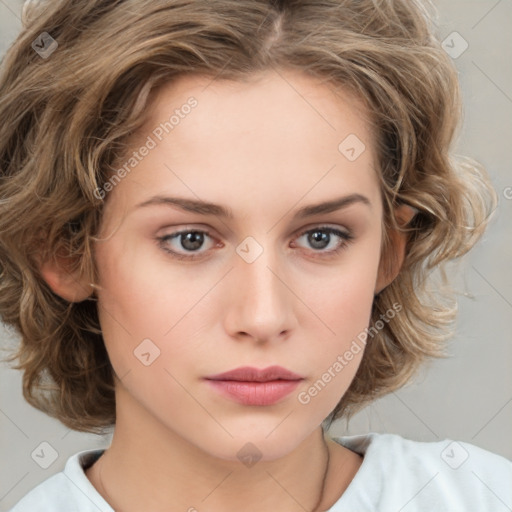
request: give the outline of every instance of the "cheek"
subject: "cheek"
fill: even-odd
[[[371,316],[379,258],[379,246],[380,240],[377,236],[375,241],[371,241],[349,255],[336,272],[303,288],[304,296],[313,311],[317,312],[323,324],[316,322],[318,336],[309,337],[309,343],[304,346],[304,352],[310,354],[308,359],[313,375],[298,397],[299,402],[311,409],[321,409],[327,415],[336,405],[348,388],[356,373],[364,353],[368,328]],[[311,338],[314,338],[315,346],[311,347]]]
[[[124,328],[134,337],[157,335],[162,335],[162,331],[168,329],[175,309],[179,309],[180,302],[175,299],[186,295],[187,291],[178,280],[178,276],[163,272],[165,267],[154,261],[156,250],[149,243],[143,247],[113,239],[103,245],[97,252],[100,288],[98,298],[101,306],[100,311],[106,324],[117,324],[116,328]]]
[[[106,347],[113,365],[119,375],[129,369],[134,361],[134,351],[144,339],[157,340],[173,315],[170,309],[173,303],[165,298],[166,288],[156,278],[154,269],[148,264],[147,254],[114,238],[101,244],[96,251],[96,256],[99,276],[98,307],[100,322]]]
[[[338,346],[351,339],[368,326],[374,297],[380,256],[380,239],[377,232],[376,237],[367,237],[364,242],[348,248],[340,260],[340,265],[316,275],[314,279],[308,279],[301,287],[301,292],[306,301],[330,329],[332,335],[328,337],[329,331],[325,329],[325,337],[329,345]],[[297,283],[301,282],[298,277]]]
[[[351,291],[335,291],[330,295],[331,299],[325,306],[323,310],[322,319],[330,328],[333,332],[323,329],[323,335],[316,337],[304,347],[304,353],[308,355],[308,364],[311,371],[311,376],[300,390],[297,396],[298,403],[307,410],[311,417],[322,420],[334,409],[349,387],[355,376],[362,359],[366,344],[366,336],[365,332],[368,326],[373,302],[373,288],[369,286],[348,289]]]
[[[172,367],[168,362],[187,356],[188,351],[194,350],[197,344],[197,331],[201,319],[207,318],[208,311],[213,311],[210,300],[204,300],[215,281],[215,276],[206,278],[191,278],[191,274],[178,266],[166,264],[165,256],[159,254],[149,243],[145,248],[113,239],[97,250],[96,256],[99,272],[98,308],[100,322],[106,347],[113,366],[119,377],[133,370],[139,371],[141,362],[137,357],[150,351],[151,360],[156,353],[158,357],[150,367],[156,369],[165,362],[167,367]]]

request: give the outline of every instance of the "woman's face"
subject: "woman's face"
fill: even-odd
[[[337,96],[327,87],[301,74],[268,72],[249,84],[187,76],[161,88],[150,106],[150,121],[133,137],[131,153],[117,167],[125,169],[108,186],[103,221],[95,255],[99,271],[98,294],[100,320],[108,353],[117,377],[118,417],[144,418],[217,457],[233,461],[246,442],[255,445],[264,459],[271,460],[290,452],[322,423],[348,389],[363,355],[361,334],[369,324],[380,260],[382,208],[372,141],[362,105],[349,95]],[[297,380],[276,380],[279,375],[266,375],[268,382],[237,383],[229,379],[212,381],[208,377],[242,367],[261,369],[276,365],[296,374]]]

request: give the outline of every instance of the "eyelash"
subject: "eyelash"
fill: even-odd
[[[328,251],[312,251],[321,255],[314,258],[333,258],[343,251],[352,241],[354,237],[351,233],[342,231],[332,227],[319,225],[319,226],[302,231],[296,238],[300,238],[306,234],[312,233],[320,231],[339,236],[342,240],[341,244],[336,249]],[[196,229],[190,229],[181,231],[155,238],[159,243],[159,247],[163,250],[168,253],[174,258],[180,260],[187,260],[191,261],[199,259],[203,257],[204,253],[185,255],[169,249],[165,244],[169,239],[179,238],[180,235],[191,233],[197,233],[204,234],[212,238],[209,231]]]

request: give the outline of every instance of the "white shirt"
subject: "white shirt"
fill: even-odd
[[[512,461],[468,443],[446,440],[439,442],[421,442],[409,440],[397,435],[371,433],[366,435],[333,437],[336,442],[364,456],[362,464],[355,476],[339,500],[327,512],[504,512],[512,510]],[[12,508],[10,512],[115,512],[92,485],[83,471],[102,454],[104,450],[89,450],[80,452],[69,458],[63,471],[52,476],[33,489]]]

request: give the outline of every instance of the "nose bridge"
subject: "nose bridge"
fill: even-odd
[[[237,251],[241,261],[237,262],[237,272],[243,286],[249,293],[249,302],[255,302],[253,305],[266,310],[270,305],[279,306],[280,299],[284,299],[282,282],[277,278],[275,274],[279,274],[279,257],[277,248],[272,246],[271,237],[267,236],[263,245],[258,242],[254,239],[247,239],[238,246]],[[248,250],[246,253],[242,252]]]

